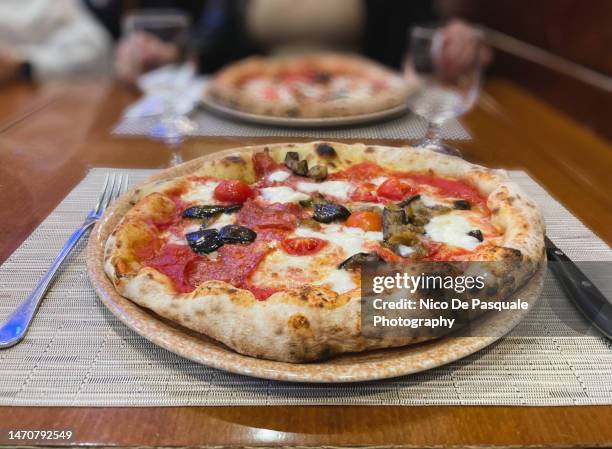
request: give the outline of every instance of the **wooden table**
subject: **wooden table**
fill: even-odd
[[[484,407],[480,406],[384,407],[300,407],[58,408],[0,407],[0,428],[74,429],[77,438],[70,444],[166,446],[208,445],[360,445],[449,446],[486,445],[600,446],[612,444],[612,406],[556,407]],[[170,153],[163,145],[143,138],[117,138],[108,133],[124,107],[136,98],[137,93],[106,81],[36,86],[18,84],[2,90],[0,106],[0,263],[11,253],[92,167],[162,168],[168,164]],[[463,119],[474,138],[471,142],[455,142],[469,160],[494,167],[525,169],[553,195],[605,240],[612,243],[612,148],[609,143],[509,82],[501,80],[490,80],[476,108]],[[183,156],[188,159],[229,147],[288,139],[215,137],[188,141],[183,146]]]

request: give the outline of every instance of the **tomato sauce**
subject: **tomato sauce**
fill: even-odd
[[[383,168],[376,164],[371,162],[364,162],[355,164],[344,170],[337,172],[331,174],[327,179],[334,180],[345,180],[357,182],[385,175],[387,171]]]
[[[410,174],[402,176],[402,177],[411,181],[414,183],[417,190],[419,185],[427,185],[436,188],[441,195],[456,198],[464,199],[470,201],[471,203],[483,205],[485,202],[474,187],[470,186],[464,182],[446,178],[422,174]]]
[[[201,283],[212,280],[224,281],[237,287],[250,290],[258,300],[264,300],[279,289],[253,285],[250,280],[253,273],[261,262],[274,248],[273,241],[283,242],[290,232],[296,228],[300,220],[308,216],[307,210],[294,203],[282,203],[267,204],[256,198],[248,198],[236,214],[236,223],[254,229],[258,235],[256,241],[250,244],[226,244],[213,255],[202,255],[194,253],[188,245],[167,244],[160,248],[160,241],[155,237],[148,246],[138,249],[138,256],[144,265],[152,267],[169,277],[174,283],[178,291],[184,293],[193,291]],[[382,177],[396,178],[410,185],[410,194],[417,193],[425,186],[433,187],[440,195],[465,199],[486,209],[485,201],[478,193],[476,189],[462,181],[419,173],[394,172],[383,168],[372,162],[363,162],[329,176],[328,180],[347,180],[358,184],[352,195],[353,201],[384,202],[388,200],[377,194],[377,186],[370,182],[373,178]],[[167,219],[147,223],[161,231],[167,231],[181,237],[184,233],[183,209],[188,206],[180,198],[186,191],[186,186],[180,186],[165,192],[177,205],[177,212]],[[430,241],[427,245],[428,255],[425,259],[433,261],[456,260],[471,254],[467,251]],[[264,176],[283,167],[266,152],[254,154],[254,168],[259,179],[256,188],[267,184]],[[405,260],[389,249],[379,246],[376,251],[389,263]],[[191,177],[190,182],[205,182],[212,178]],[[292,175],[281,184],[288,185],[294,184]]]

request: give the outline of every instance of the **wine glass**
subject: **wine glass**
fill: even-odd
[[[482,43],[481,39],[469,41],[470,48],[454,48],[455,52],[459,51],[458,57],[451,61],[445,47],[447,37],[441,28],[417,26],[410,31],[409,54],[405,61],[404,72],[409,83],[417,83],[418,86],[408,98],[408,105],[411,110],[428,121],[428,129],[425,137],[414,146],[421,148],[425,148],[445,154],[461,156],[461,151],[443,142],[440,135],[441,126],[449,119],[458,117],[470,109],[478,98],[481,74],[480,49]]]
[[[160,64],[175,63],[184,63],[188,58],[188,50],[187,45],[190,28],[190,18],[186,13],[173,9],[132,10],[123,18],[123,35],[129,39],[130,35],[136,34],[140,45],[133,45],[130,49],[131,59],[139,72],[149,70]],[[155,93],[161,104],[161,112],[156,120],[149,129],[149,136],[163,141],[168,147],[172,153],[171,165],[177,165],[183,162],[180,152],[180,146],[186,135],[196,127],[187,115],[177,110],[176,103],[177,90],[172,88],[172,81],[158,84]]]

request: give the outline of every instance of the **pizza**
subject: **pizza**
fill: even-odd
[[[527,282],[544,259],[544,223],[536,206],[503,172],[484,168],[454,157],[420,149],[316,142],[249,147],[215,158],[189,162],[190,170],[182,176],[149,182],[132,192],[131,206],[107,240],[104,258],[105,272],[121,295],[169,320],[218,340],[239,353],[259,358],[298,363],[327,358],[335,354],[407,345],[424,339],[416,337],[368,338],[361,333],[360,304],[361,267],[368,262],[402,264],[413,271],[419,263],[435,261],[500,261],[496,287],[514,292]]]
[[[408,93],[408,85],[399,75],[376,63],[360,57],[334,54],[315,54],[311,55],[295,57],[251,57],[233,64],[224,69],[214,77],[208,86],[206,93],[215,102],[236,110],[259,115],[295,118],[316,118],[353,116],[387,110],[404,104]]]

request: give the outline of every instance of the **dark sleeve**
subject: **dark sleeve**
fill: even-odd
[[[196,24],[192,38],[192,47],[198,56],[200,73],[210,73],[216,71],[228,63],[245,57],[253,53],[254,49],[249,39],[245,25],[245,0],[209,0]]]
[[[86,7],[92,14],[105,28],[115,40],[119,38],[121,30],[120,31],[120,26],[122,11],[122,7],[119,0],[109,0],[105,2],[97,2],[93,0],[82,0]]]
[[[363,43],[362,48],[365,55],[386,65],[396,68],[400,68],[407,45],[408,33],[411,26],[422,23],[433,22],[436,18],[431,0],[366,0],[366,8],[367,14],[366,25],[363,35]]]

